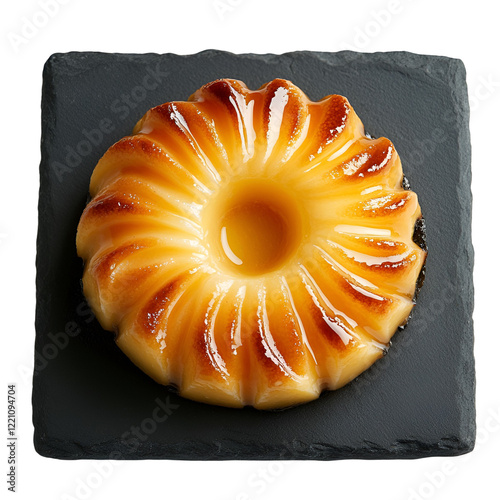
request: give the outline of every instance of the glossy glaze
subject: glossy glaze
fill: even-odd
[[[161,384],[175,384],[184,397],[220,405],[277,408],[315,399],[323,389],[335,389],[347,383],[381,357],[397,327],[405,322],[413,306],[415,284],[426,255],[412,240],[414,226],[421,213],[416,194],[402,188],[402,166],[393,144],[387,138],[367,139],[361,122],[345,97],[334,95],[313,103],[291,82],[276,79],[254,92],[236,80],[219,80],[203,86],[186,102],[167,103],[149,110],[134,128],[134,134],[114,144],[97,164],[89,186],[92,199],[82,215],[77,234],[78,254],[85,260],[84,291],[103,328],[116,331],[118,346],[143,370]]]

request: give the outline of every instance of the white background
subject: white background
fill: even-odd
[[[355,2],[243,0],[153,1],[47,0],[52,6],[50,15],[41,14],[43,0],[4,1],[1,27],[2,31],[1,126],[0,230],[2,382],[0,407],[6,411],[6,386],[9,381],[18,384],[18,498],[66,499],[79,498],[105,499],[110,497],[170,499],[175,497],[214,499],[322,498],[419,499],[466,499],[490,492],[487,498],[498,498],[499,492],[500,401],[498,367],[500,332],[498,321],[498,205],[500,183],[497,133],[500,97],[498,2],[482,0],[471,2],[424,0],[384,0]],[[409,461],[269,462],[196,462],[154,461],[107,463],[88,461],[58,461],[37,456],[32,445],[31,396],[35,298],[35,245],[37,218],[41,80],[43,63],[53,52],[77,51],[194,53],[208,48],[225,49],[233,52],[280,53],[293,50],[335,51],[348,48],[369,52],[403,50],[461,58],[466,65],[471,106],[471,126],[473,153],[473,234],[476,256],[475,271],[476,303],[474,315],[476,336],[478,441],[474,453],[458,458],[437,458]],[[1,491],[6,493],[7,447],[0,453]],[[41,26],[27,31],[26,24],[32,21]],[[0,421],[6,430],[6,416]],[[89,490],[80,486],[89,482]]]

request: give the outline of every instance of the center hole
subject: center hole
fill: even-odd
[[[235,207],[228,212],[222,220],[221,237],[221,244],[225,254],[230,261],[238,266],[245,272],[253,274],[259,273],[273,267],[282,260],[282,256],[287,252],[289,231],[287,227],[287,223],[280,214],[271,207],[264,204],[255,202]]]
[[[302,217],[297,200],[277,183],[252,179],[247,179],[226,187],[217,197],[217,206],[212,213],[211,232],[212,247],[216,247],[216,259],[225,267],[246,275],[256,275],[268,273],[284,265],[288,258],[297,248],[302,235]]]

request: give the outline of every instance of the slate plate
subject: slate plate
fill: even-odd
[[[70,459],[84,458],[269,459],[410,458],[467,453],[474,447],[475,431],[473,338],[472,323],[473,294],[472,271],[469,114],[464,67],[460,60],[406,53],[322,53],[300,52],[281,55],[237,55],[212,50],[189,56],[82,53],[54,54],[44,68],[42,111],[42,151],[37,252],[37,300],[33,413],[35,449],[43,456]],[[185,400],[149,379],[117,349],[110,333],[102,330],[87,306],[81,292],[82,263],[75,254],[75,231],[85,204],[90,176],[99,158],[113,142],[130,133],[133,126],[149,107],[171,100],[184,100],[204,83],[223,77],[241,79],[254,89],[276,77],[290,79],[315,101],[332,92],[347,96],[371,135],[389,137],[396,146],[413,189],[418,193],[427,224],[428,259],[426,280],[409,326],[395,336],[390,353],[345,388],[322,395],[318,400],[295,408],[272,412],[221,408]]]

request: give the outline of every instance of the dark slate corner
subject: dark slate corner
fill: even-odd
[[[473,294],[472,271],[469,112],[464,65],[459,60],[401,52],[365,54],[351,52],[329,53],[298,52],[280,55],[237,55],[214,50],[188,56],[147,54],[139,55],[88,53],[54,54],[44,67],[38,244],[37,248],[37,297],[33,415],[35,448],[42,456],[67,459],[78,458],[273,459],[412,458],[462,454],[473,450],[475,435],[473,332],[472,322]],[[85,206],[90,175],[99,158],[113,142],[130,133],[136,121],[152,106],[171,100],[184,100],[204,83],[222,77],[238,78],[254,89],[276,77],[288,78],[316,100],[334,92],[347,96],[372,136],[387,136],[395,143],[413,190],[418,193],[427,226],[428,257],[426,279],[409,325],[395,335],[390,353],[345,388],[322,395],[318,400],[289,410],[270,412],[221,408],[188,401],[152,381],[129,362],[95,320],[82,295],[80,285],[82,265],[76,255],[75,234],[80,214]]]

